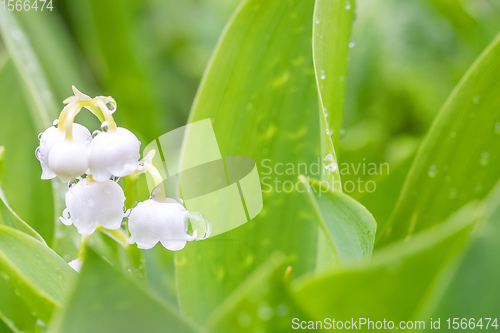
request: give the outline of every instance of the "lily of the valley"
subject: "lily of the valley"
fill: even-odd
[[[188,241],[192,241],[196,239],[196,231],[191,235],[188,234],[188,227],[189,213],[182,204],[172,199],[167,198],[162,200],[150,199],[140,203],[133,209],[129,217],[128,225],[131,236],[126,240],[130,244],[136,243],[139,248],[144,249],[149,249],[155,246],[159,241],[167,250],[177,251],[183,249]]]

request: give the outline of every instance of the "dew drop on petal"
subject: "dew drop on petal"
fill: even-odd
[[[95,130],[92,134],[92,138],[94,138],[102,132],[99,130]]]
[[[111,101],[107,103],[106,102],[106,106],[111,114],[115,113],[117,109],[117,106],[115,101],[113,100]]]
[[[210,221],[206,215],[200,212],[189,212],[189,224],[191,228],[192,232],[191,236],[196,234],[196,240],[203,240],[209,237],[211,233],[211,225]]]
[[[42,157],[41,151],[41,148],[39,147],[37,147],[35,151],[35,156],[40,162]]]
[[[43,135],[43,133],[39,133],[38,138],[38,140],[42,140],[41,139]]]
[[[59,123],[59,119],[57,119],[53,121],[53,126],[57,128],[58,128]]]
[[[101,129],[103,132],[107,132],[109,128],[109,125],[108,121],[104,121],[101,125]]]

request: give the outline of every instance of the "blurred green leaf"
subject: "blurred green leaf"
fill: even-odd
[[[290,332],[290,326],[292,318],[304,318],[304,314],[297,306],[289,295],[285,280],[287,272],[283,263],[283,255],[274,254],[251,275],[215,310],[207,324],[210,331],[215,333],[252,332]]]
[[[500,186],[496,186],[495,190],[485,203],[489,210],[488,215],[475,233],[472,241],[461,258],[448,273],[448,277],[438,287],[440,298],[436,301],[437,305],[430,303],[433,307],[432,316],[436,318],[483,318],[497,318],[500,307],[500,300],[498,296],[500,289],[498,283],[500,279],[500,267],[497,254],[500,253]]]
[[[38,131],[42,131],[51,125],[52,120],[56,118],[57,107],[54,98],[37,57],[30,45],[30,43],[24,31],[22,30],[13,14],[8,11],[0,11],[0,34],[5,45],[14,62],[27,91],[33,105],[32,111],[35,126]]]
[[[18,80],[16,70],[10,58],[0,71],[0,99],[2,103],[2,108],[5,112],[0,123],[0,145],[5,145],[4,172],[1,186],[9,200],[9,204],[16,213],[42,236],[49,245],[52,241],[54,227],[53,218],[53,203],[50,182],[44,182],[40,180],[41,170],[39,163],[36,159],[34,153],[38,140],[35,128],[29,112],[22,86]],[[11,219],[7,222],[17,223],[18,219]],[[5,213],[11,216],[10,212],[4,209]]]
[[[12,227],[17,229],[31,236],[45,244],[45,242],[41,236],[32,228],[15,213],[8,203],[4,193],[3,192],[2,187],[4,168],[5,147],[0,146],[0,224],[5,224]],[[7,212],[9,216],[5,216]]]
[[[0,222],[3,221],[6,225],[14,228],[19,230],[41,242],[45,244],[44,239],[31,227],[17,215],[13,209],[9,205],[1,187],[1,181],[0,184],[0,212],[3,218]]]
[[[37,321],[37,317],[32,314],[32,311],[18,293],[15,288],[12,287],[8,275],[0,276],[0,321],[2,321],[12,330],[16,332],[28,332],[33,331]],[[0,332],[3,332],[1,328]]]
[[[378,246],[410,236],[415,233],[438,223],[469,201],[476,198],[483,198],[491,189],[494,184],[491,180],[500,178],[500,171],[498,165],[500,161],[500,85],[498,78],[500,74],[500,36],[483,52],[448,99],[422,143],[411,168],[394,212],[390,220],[382,231],[377,242]]]
[[[116,332],[152,332],[169,331],[182,333],[197,332],[202,332],[183,318],[172,308],[141,288],[106,261],[91,248],[88,248],[80,276],[73,292],[69,298],[64,310],[56,316],[51,324],[52,332],[100,332],[104,330],[109,333]]]
[[[336,320],[349,320],[353,318],[369,318],[374,321],[387,319],[394,321],[414,319],[429,295],[438,276],[463,247],[473,224],[483,213],[482,206],[476,202],[466,206],[444,223],[418,234],[412,240],[396,242],[374,253],[372,261],[365,265],[356,265],[346,269],[339,269],[317,277],[305,279],[295,285],[296,293],[296,300],[313,319],[328,318],[334,314]]]
[[[312,62],[311,42],[313,9],[314,2],[309,0],[277,1],[249,0],[242,3],[225,30],[202,82],[191,113],[190,123],[210,117],[222,156],[247,156],[253,158],[260,169],[263,188],[264,209],[256,218],[236,229],[200,242],[188,244],[186,248],[176,254],[180,305],[183,312],[198,321],[204,321],[209,315],[254,269],[262,264],[273,251],[282,251],[298,276],[314,269],[318,226],[313,222],[315,217],[310,205],[301,194],[292,190],[298,184],[298,163],[309,166],[315,163],[321,168],[318,98]],[[286,163],[295,163],[295,175],[274,170],[274,166]]]
[[[321,232],[325,235],[329,246],[329,250],[334,254],[333,262],[322,263],[321,269],[330,268],[340,265],[369,261],[373,250],[377,225],[373,217],[367,209],[354,199],[341,192],[331,190],[326,184],[311,178],[299,176],[300,181],[306,186],[306,194],[311,201],[315,211],[321,228]]]
[[[135,24],[135,20],[144,5],[134,1],[111,0],[104,3],[98,0],[81,2],[78,6],[69,5],[67,9],[70,15],[70,24],[74,31],[80,47],[87,59],[95,77],[104,88],[101,95],[112,95],[119,105],[115,116],[120,125],[127,128],[148,142],[156,138],[163,133],[159,131],[159,120],[160,110],[164,111],[155,98],[155,93],[162,93],[161,88],[154,87],[146,69],[152,60],[141,52],[141,44],[146,41],[138,36]]]
[[[0,226],[0,268],[2,276],[7,276],[11,282],[15,292],[26,302],[36,316],[45,322],[49,320],[53,311],[57,306],[61,306],[61,302],[73,280],[76,276],[76,272],[63,260],[49,248],[33,238],[17,230],[4,226]]]

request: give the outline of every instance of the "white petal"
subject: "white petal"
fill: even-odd
[[[59,143],[64,141],[65,137],[65,132],[53,126],[51,126],[43,132],[40,138],[40,145],[37,149],[37,157],[40,161],[42,169],[42,179],[51,179],[57,176],[50,168],[48,164],[48,159],[50,152],[55,144]],[[88,145],[91,139],[91,135],[87,128],[79,124],[73,123],[73,136],[75,141]]]
[[[88,156],[88,148],[83,144],[76,141],[63,141],[57,143],[52,147],[48,156],[48,166],[52,172],[53,172],[64,182],[74,179],[83,174],[88,168],[89,163]]]
[[[99,133],[92,141],[90,148],[90,167],[89,171],[95,180],[102,181],[108,179],[112,176],[123,177],[131,174],[138,169],[138,161],[140,157],[140,142],[134,134],[126,129],[117,127],[116,131]]]
[[[128,225],[131,236],[126,242],[132,243],[136,242],[139,248],[148,249],[153,247],[159,240],[164,247],[170,250],[175,251],[183,249],[188,241],[196,240],[196,235],[191,236],[187,234],[188,224],[188,212],[181,204],[174,200],[158,201],[154,199],[149,199],[139,204],[131,212]]]
[[[110,180],[102,182],[89,182],[85,178],[78,183],[70,188],[66,195],[65,199],[67,208],[70,215],[70,220],[77,228],[79,233],[83,235],[89,235],[93,233],[99,224],[108,229],[119,229],[124,216],[123,208],[125,201],[124,193],[121,187],[116,183]]]

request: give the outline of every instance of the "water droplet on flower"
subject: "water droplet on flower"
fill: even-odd
[[[127,209],[124,214],[124,217],[128,218],[130,215],[132,211],[132,209]]]
[[[141,162],[139,162],[137,170],[139,171],[143,171],[145,168],[145,164],[142,160]]]
[[[76,184],[82,179],[78,178],[76,179],[75,179],[71,181],[68,182],[68,189],[69,189],[76,185]]]
[[[189,212],[189,223],[192,230],[192,234],[190,236],[194,235],[196,231],[196,240],[203,240],[209,237],[211,233],[211,225],[210,221],[206,215],[200,212]]]
[[[38,138],[38,140],[42,140],[41,139],[43,135],[43,133],[39,133]]]
[[[92,138],[94,138],[102,132],[99,130],[95,130],[92,134]]]
[[[87,201],[87,205],[90,207],[94,207],[95,203],[93,199],[92,198],[88,198]]]
[[[488,165],[489,161],[489,156],[491,155],[487,152],[483,152],[481,155],[480,163],[483,167],[484,166]]]
[[[60,119],[57,119],[53,121],[53,126],[57,128],[58,128],[59,120]]]
[[[41,148],[39,147],[37,147],[35,151],[35,156],[40,162],[42,158]]]
[[[437,173],[437,169],[436,165],[430,165],[428,171],[428,176],[431,177],[435,177]]]
[[[110,180],[114,182],[118,182],[120,178],[120,177],[115,176],[111,176],[110,179]],[[111,193],[110,191],[109,193]]]
[[[109,124],[108,121],[104,121],[101,125],[101,131],[106,132],[107,132],[109,128]]]
[[[68,208],[64,209],[62,216],[65,219],[69,220],[71,217],[71,215],[68,209],[66,209]]]
[[[106,106],[111,114],[115,113],[117,109],[117,105],[114,99],[113,99],[107,103],[106,102]]]

